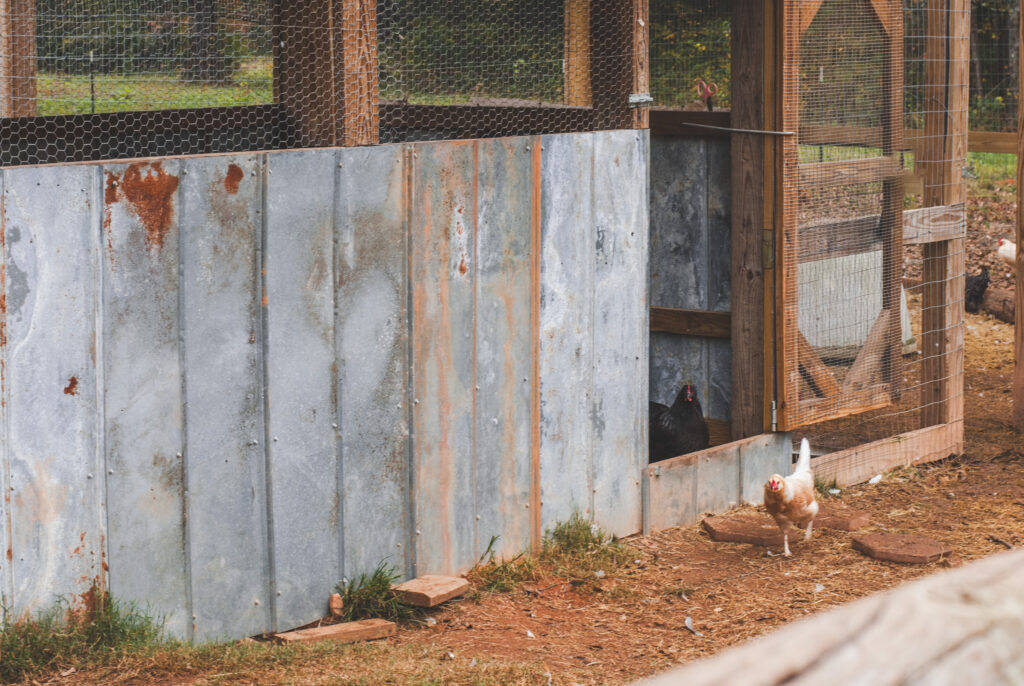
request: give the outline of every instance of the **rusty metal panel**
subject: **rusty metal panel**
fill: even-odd
[[[411,174],[410,276],[413,313],[411,338],[413,374],[414,495],[418,574],[450,572],[470,566],[475,561],[474,408],[474,327],[475,223],[476,144],[472,142],[421,143],[414,146]]]
[[[576,510],[589,517],[593,512],[592,430],[590,397],[593,369],[593,307],[595,256],[595,235],[593,217],[593,160],[594,138],[591,133],[542,136],[541,201],[541,262],[540,365],[541,423],[540,464],[542,527],[547,528],[557,522],[567,520]]]
[[[264,299],[267,408],[268,472],[272,535],[274,630],[288,630],[323,615],[325,599],[340,577],[339,496],[336,415],[333,260],[334,248],[333,203],[336,166],[335,152],[319,150],[269,154],[267,164],[264,230]]]
[[[404,145],[353,148],[339,151],[335,217],[337,248],[337,354],[339,377],[342,478],[343,575],[350,578],[371,570],[383,559],[403,574],[411,574],[409,495],[409,430],[407,278],[408,253],[407,244]],[[438,402],[428,396],[420,404]],[[436,511],[427,511],[427,518],[436,517]]]
[[[183,453],[183,414],[179,336],[179,161],[169,159],[159,163],[103,166],[103,301],[102,348],[107,479],[107,505],[110,591],[117,598],[144,604],[163,617],[169,634],[187,639],[191,634],[186,537],[187,521]]]
[[[774,473],[788,475],[792,470],[792,454],[793,450],[791,433],[764,434],[742,441],[740,445],[740,502],[758,504],[763,503],[763,487],[766,480]]]
[[[640,477],[647,455],[647,433],[648,371],[647,356],[648,316],[646,299],[648,214],[647,156],[647,131],[613,131],[594,133],[594,190],[595,262],[593,318],[594,349],[592,387],[590,399],[593,458],[594,520],[609,532],[623,537],[640,531],[642,523]]]
[[[10,610],[17,614],[51,606],[61,594],[76,604],[89,604],[106,584],[104,540],[102,444],[97,390],[96,339],[99,266],[99,179],[95,167],[74,166],[5,170],[2,225],[4,233],[5,359],[3,385],[5,413],[4,454],[9,461],[10,557],[13,586]]]
[[[529,508],[531,480],[532,337],[531,332],[531,238],[533,166],[530,137],[479,141],[479,164],[477,218],[476,349],[477,371],[476,413],[477,495],[477,537],[475,555],[482,556],[492,536],[500,536],[494,551],[499,555],[511,556],[529,548],[531,541],[531,512]]]
[[[11,521],[10,517],[9,496],[11,492],[9,486],[10,458],[6,439],[0,439],[0,621],[5,621],[7,609],[13,606],[12,550],[10,545]],[[0,428],[3,432],[0,436],[6,436],[10,399],[7,389],[6,379],[0,378],[0,395],[4,402],[0,404]],[[5,187],[4,170],[0,168],[0,232],[4,231],[2,219],[4,212]],[[6,342],[0,338],[0,369],[7,369],[8,350]],[[6,275],[6,250],[1,250],[0,257],[0,273]],[[6,300],[0,312],[0,326],[6,327]],[[0,281],[0,287],[6,299],[7,289],[6,277]]]
[[[261,355],[259,234],[262,194],[262,163],[257,156],[193,158],[183,162],[181,185],[182,322],[186,423],[186,472],[194,630],[197,640],[256,634],[271,629],[268,569],[267,519]]]

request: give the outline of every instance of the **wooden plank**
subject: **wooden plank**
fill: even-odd
[[[802,686],[825,683],[843,686],[866,683],[917,684],[966,683],[1006,683],[1006,675],[1024,672],[1024,655],[1019,648],[1024,632],[1019,610],[1024,601],[1024,581],[1018,571],[1024,562],[1024,551],[1020,549],[991,556],[956,570],[930,576],[792,624],[766,636],[646,681],[647,686],[741,684],[752,686]]]
[[[729,421],[707,418],[705,420],[709,430],[709,446],[713,447],[730,442],[731,438],[731,427]]]
[[[373,145],[379,141],[377,28],[377,0],[334,0],[333,5],[335,34],[333,45],[335,65],[334,69],[339,110],[336,114],[336,119],[341,128],[340,144],[346,146]]]
[[[591,88],[595,118],[595,129],[648,128],[647,108],[630,108],[628,100],[631,93],[647,92],[647,68],[649,57],[647,53],[647,0],[612,0],[598,11],[590,12],[591,76]],[[643,87],[645,91],[634,90]]]
[[[961,421],[950,424],[943,424],[916,430],[849,449],[812,458],[812,467],[817,478],[829,481],[835,479],[840,486],[847,486],[863,482],[878,474],[902,466],[909,466],[938,460],[961,453],[963,449],[963,425]]]
[[[869,158],[854,160],[799,164],[799,183],[801,187],[819,187],[876,182],[894,178],[901,174],[899,156],[890,156]]]
[[[564,58],[563,75],[564,101],[566,105],[586,107],[592,106],[591,73],[590,25],[591,0],[566,0],[564,10]]]
[[[765,364],[768,339],[765,335],[765,275],[762,247],[766,228],[771,229],[772,221],[765,221],[775,198],[765,189],[772,175],[773,166],[765,166],[773,153],[766,149],[765,137],[755,134],[731,134],[731,221],[730,266],[731,311],[730,328],[732,353],[731,362],[731,417],[733,438],[743,438],[761,433],[765,420],[764,404],[767,398]],[[732,44],[731,67],[733,90],[729,125],[756,130],[766,128],[765,107],[771,107],[770,97],[766,102],[765,80],[768,69],[765,16],[773,4],[750,0],[735,0],[732,4]],[[652,111],[652,127],[655,115]]]
[[[698,336],[722,338],[730,338],[732,330],[732,318],[729,312],[713,312],[675,308],[659,307],[650,307],[650,330],[660,332]]]
[[[397,599],[406,604],[426,608],[433,607],[453,598],[463,595],[470,589],[470,584],[465,578],[436,575],[423,575],[405,582],[394,587],[394,592]]]
[[[824,259],[828,259],[874,251],[882,250],[882,228],[878,214],[849,219],[833,220],[816,223],[812,225],[799,227],[801,251],[797,258],[800,263]]]
[[[274,634],[274,639],[281,643],[303,643],[325,641],[331,641],[344,643],[379,639],[397,634],[397,625],[393,622],[381,619],[367,619],[362,620]]]
[[[626,52],[630,57],[631,94],[650,94],[650,72],[649,27],[650,23],[649,10],[649,0],[630,0],[631,10],[631,40]],[[633,129],[644,129],[649,128],[649,108],[645,106],[632,108],[631,115]]]
[[[1017,156],[1017,200],[1016,223],[1016,252],[1014,302],[1014,312],[1024,313],[1024,209],[1024,170],[1024,107],[1018,107],[1018,128],[1016,136]],[[1013,422],[1018,431],[1024,431],[1024,314],[1019,317],[1015,317],[1014,370],[1012,382],[1013,402]],[[1024,82],[1024,50],[1018,49],[1018,73],[1019,85]],[[1024,22],[1018,22],[1018,46],[1024,45]]]
[[[728,137],[733,135],[729,131],[704,128],[700,126],[689,126],[693,124],[719,127],[725,129],[729,128],[736,111],[735,94],[732,111],[695,112],[685,111],[680,109],[654,108],[650,110],[650,126],[652,135],[709,137]]]
[[[903,241],[905,245],[930,243],[966,237],[966,221],[965,208],[961,205],[928,207],[903,211]]]
[[[333,24],[332,5],[337,0],[296,0],[282,3],[279,9],[280,22],[274,39],[274,83],[275,99],[297,126],[297,143],[299,147],[317,147],[338,145],[339,141],[335,114],[339,111],[334,76],[334,53],[331,28]]]
[[[37,88],[36,84],[37,70],[36,39],[36,0],[0,0],[0,118],[31,117],[37,114]]]
[[[891,327],[891,319],[893,310],[883,309],[872,326],[859,353],[843,380],[841,394],[847,395],[860,391],[867,387],[884,381],[890,383],[889,379],[884,379],[883,358],[892,346]]]
[[[339,498],[339,458],[334,424],[337,415],[334,326],[334,229],[333,224],[336,163],[335,155],[328,151],[294,151],[266,156],[265,213],[263,224],[264,362],[267,393],[266,422],[271,441],[267,446],[269,491],[273,515],[269,520],[274,564],[274,630],[281,630],[306,623],[323,612],[322,597],[308,589],[332,587],[344,574],[340,567],[340,535],[336,504]]]
[[[968,152],[978,152],[1012,154],[1018,154],[1017,146],[1018,136],[1017,132],[1002,132],[970,131],[968,135]]]
[[[883,154],[899,156],[904,146],[904,71],[903,8],[901,0],[872,0],[872,4],[885,31],[888,45],[884,53],[883,72],[884,93],[882,118]],[[883,182],[882,190],[881,227],[883,235],[882,254],[882,309],[891,313],[899,313],[902,303],[901,277],[904,258],[903,239],[903,218],[904,188],[901,174],[897,173],[894,177]],[[884,344],[887,339],[889,347],[883,347],[882,379],[891,386],[893,399],[899,397],[903,382],[902,325],[900,315],[888,316],[888,330],[878,334]]]
[[[830,369],[821,360],[814,349],[799,330],[796,332],[798,349],[800,371],[819,397],[826,398],[831,398],[838,395],[841,389]]]
[[[191,158],[182,162],[180,223],[181,241],[182,336],[185,410],[185,453],[193,625],[196,640],[212,640],[230,635],[252,635],[270,630],[272,624],[268,542],[266,534],[268,511],[265,442],[261,347],[255,343],[261,336],[261,266],[257,260],[263,196],[261,157],[249,156]]]
[[[103,345],[105,437],[110,592],[116,597],[150,607],[164,618],[169,635],[188,640],[192,635],[188,542],[184,448],[184,415],[180,345],[179,223],[180,219],[180,160],[168,160],[149,164],[105,165],[100,170],[105,189],[102,212],[104,253],[103,276]],[[140,213],[137,208],[150,196],[165,212]],[[150,235],[162,237],[158,243],[147,239]]]

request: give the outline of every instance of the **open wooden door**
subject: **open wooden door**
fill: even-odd
[[[893,402],[899,393],[902,361],[901,284],[903,188],[903,14],[900,0],[782,0],[781,30],[781,129],[799,133],[782,139],[779,171],[779,232],[776,242],[776,316],[779,428],[785,430],[883,407]]]

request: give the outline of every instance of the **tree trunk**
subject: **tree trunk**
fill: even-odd
[[[206,83],[222,83],[230,77],[233,66],[223,52],[223,42],[217,32],[217,7],[216,0],[191,0],[191,25],[190,29],[191,39],[189,62],[184,71],[183,78],[188,81]]]

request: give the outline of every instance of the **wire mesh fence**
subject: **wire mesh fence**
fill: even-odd
[[[650,0],[650,71],[651,94],[656,106],[678,108],[695,111],[728,110],[731,104],[731,0]]]
[[[818,452],[834,452],[950,420],[963,397],[958,376],[963,353],[963,236],[965,221],[963,169],[966,165],[967,51],[951,37],[968,14],[952,5],[916,0],[893,2],[886,17],[883,3],[852,0],[826,0],[812,18],[805,12],[799,47],[799,144],[796,149],[798,190],[786,208],[796,216],[799,239],[786,246],[795,281],[784,307],[791,326],[786,332],[786,370],[791,374],[790,413]],[[811,4],[795,0],[798,11]]]
[[[385,0],[347,3],[244,0],[13,0],[0,6],[0,134],[11,143],[0,152],[0,163],[8,165],[104,158],[578,131],[627,127],[631,119],[629,97],[633,91],[635,23],[630,2],[603,3],[591,10],[591,0],[492,0]]]

